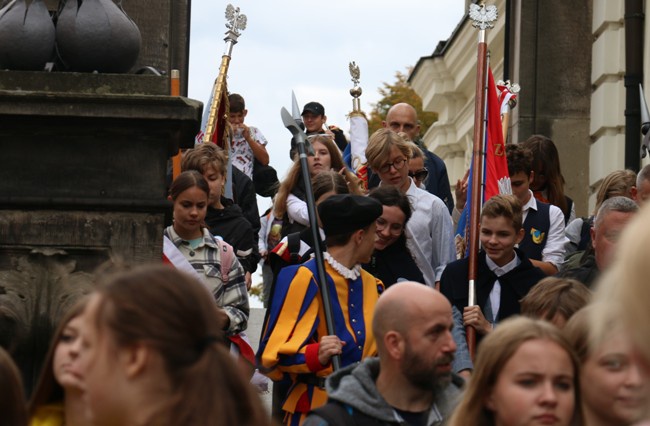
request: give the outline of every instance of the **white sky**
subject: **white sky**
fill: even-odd
[[[232,4],[241,8],[241,12],[247,16],[248,23],[233,50],[228,76],[229,91],[244,95],[249,113],[245,123],[258,127],[269,141],[268,149],[271,161],[281,180],[290,164],[288,153],[291,135],[282,125],[280,110],[284,105],[291,112],[291,90],[295,92],[300,107],[310,101],[318,101],[324,105],[329,124],[336,124],[347,132],[350,127],[346,117],[353,105],[349,90],[353,86],[348,69],[349,62],[355,60],[361,71],[361,108],[368,113],[379,98],[378,90],[384,82],[393,83],[395,72],[414,66],[421,56],[430,56],[439,41],[447,39],[464,14],[465,0],[328,0],[316,2],[289,0],[233,0]],[[207,103],[224,52],[225,12],[228,1],[193,0],[192,8],[189,89],[189,97]],[[270,205],[268,201],[260,204],[260,214]]]

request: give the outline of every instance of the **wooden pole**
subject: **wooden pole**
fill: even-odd
[[[473,140],[472,171],[471,190],[470,224],[469,235],[468,306],[476,306],[476,299],[475,284],[478,272],[479,234],[480,211],[482,204],[483,190],[483,167],[485,124],[485,107],[486,103],[485,86],[487,71],[487,54],[486,29],[493,27],[492,22],[497,19],[496,7],[472,4],[469,11],[470,18],[474,21],[473,26],[479,28],[479,32],[477,52],[477,70],[475,100],[475,112]],[[469,352],[472,359],[474,359],[476,348],[476,330],[469,325],[466,329],[466,335]]]

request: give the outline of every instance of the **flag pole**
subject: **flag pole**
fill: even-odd
[[[313,155],[313,149],[307,142],[305,133],[299,127],[292,115],[283,107],[281,110],[281,115],[284,125],[292,134],[296,141],[296,146],[298,150],[303,182],[305,187],[305,195],[310,223],[310,228],[313,241],[313,247],[317,270],[317,277],[315,277],[318,283],[322,300],[326,327],[328,335],[337,335],[334,323],[333,314],[329,291],[327,276],[325,272],[324,259],[320,234],[318,227],[315,202],[308,166],[307,155]],[[332,368],[334,372],[341,368],[341,364],[340,355],[336,354],[331,358]]]
[[[360,79],[360,70],[358,65],[353,61],[349,63],[349,70],[354,86],[349,92],[353,98],[352,102],[353,106],[352,110],[349,115],[350,121],[350,153],[351,159],[350,164],[353,171],[362,182],[364,191],[368,190],[367,160],[365,155],[365,151],[368,143],[368,122],[365,113],[361,110],[360,101],[362,90],[359,85]]]
[[[227,102],[222,102],[226,94],[226,79],[232,53],[233,46],[236,44],[241,33],[246,28],[247,20],[247,16],[240,13],[240,8],[228,4],[226,8],[225,16],[228,22],[226,24],[227,31],[224,40],[226,42],[225,51],[222,57],[219,73],[213,86],[210,109],[203,136],[203,143],[213,142],[225,149],[227,155],[228,153],[226,138],[225,126],[218,124],[227,119]]]
[[[473,142],[472,165],[473,169],[471,185],[470,233],[469,240],[468,297],[468,306],[476,306],[475,282],[477,278],[478,272],[479,232],[478,232],[483,193],[482,189],[483,179],[483,165],[485,125],[484,121],[486,100],[485,91],[485,85],[487,70],[487,55],[486,28],[493,28],[493,23],[497,18],[497,10],[495,6],[485,6],[482,1],[480,5],[474,4],[470,5],[469,15],[474,27],[479,29],[477,52],[477,72],[475,98],[475,108]],[[474,358],[476,347],[476,330],[469,325],[466,329],[467,343],[471,358]]]

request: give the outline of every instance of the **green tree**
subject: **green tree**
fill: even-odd
[[[369,124],[369,133],[371,134],[382,127],[382,124],[390,107],[401,102],[405,102],[413,106],[416,110],[420,121],[421,131],[422,136],[434,122],[437,121],[438,114],[434,112],[424,112],[422,109],[422,100],[410,86],[407,81],[407,77],[411,70],[408,68],[406,73],[398,71],[395,74],[396,81],[391,84],[383,81],[383,87],[377,89],[382,97],[377,103],[373,104],[373,108],[370,113]]]

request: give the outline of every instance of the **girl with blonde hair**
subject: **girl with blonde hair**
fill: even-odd
[[[590,321],[593,327],[592,334],[596,339],[606,335],[613,322],[619,325],[629,333],[632,343],[632,352],[634,357],[639,363],[645,381],[650,380],[650,315],[648,304],[650,297],[650,285],[648,285],[648,241],[650,241],[650,205],[646,204],[635,217],[628,224],[618,240],[616,258],[599,282],[595,297],[595,302],[601,302],[591,315]],[[646,391],[645,397],[650,399],[650,391]]]
[[[449,426],[508,426],[552,424],[556,426],[577,426],[582,424],[579,407],[579,362],[571,346],[556,327],[547,322],[523,317],[516,317],[504,321],[482,341],[476,360],[474,373],[463,398],[449,421]]]
[[[627,333],[620,325],[613,324],[604,335],[590,337],[591,328],[590,318],[598,309],[598,305],[590,305],[576,313],[569,321],[563,331],[575,349],[581,362],[580,376],[582,387],[582,407],[585,423],[589,426],[607,426],[611,425],[630,426],[643,418],[645,408],[643,397],[650,387],[646,380],[642,377],[637,360],[634,359],[631,342]]]

